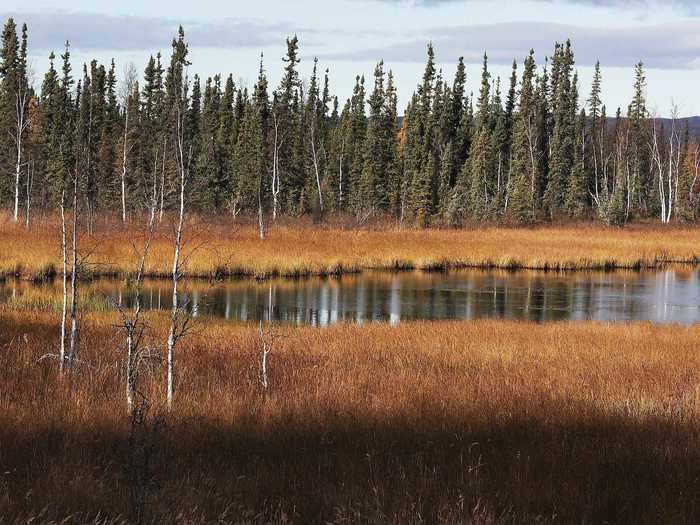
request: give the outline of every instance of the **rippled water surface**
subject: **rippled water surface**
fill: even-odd
[[[656,272],[576,272],[566,273],[479,271],[463,271],[447,273],[370,273],[332,278],[314,278],[301,280],[235,281],[214,284],[187,280],[182,285],[182,298],[194,315],[246,321],[268,320],[270,313],[275,321],[323,326],[341,321],[360,323],[375,321],[397,323],[403,320],[428,319],[471,319],[494,318],[530,320],[539,322],[589,319],[609,321],[647,320],[659,323],[694,323],[700,321],[700,270],[670,269]],[[55,307],[60,301],[60,282],[39,286],[23,282],[9,281],[0,285],[0,301],[19,307]],[[130,306],[134,301],[134,292],[124,281],[100,280],[82,285],[82,300],[92,308],[115,308],[119,305]],[[146,281],[142,293],[142,303],[146,309],[170,309],[171,303],[168,281]]]

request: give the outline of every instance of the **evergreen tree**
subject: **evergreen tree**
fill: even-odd
[[[42,207],[55,206],[59,204],[60,196],[64,188],[64,177],[61,159],[61,137],[59,133],[62,101],[60,93],[60,84],[58,74],[55,68],[55,55],[53,51],[49,54],[49,67],[43,79],[39,104],[39,113],[37,134],[38,140],[36,156],[39,173],[43,175],[43,182],[40,186],[40,203]]]
[[[615,130],[615,159],[614,168],[615,172],[614,181],[611,194],[605,210],[604,218],[608,224],[619,226],[624,226],[627,220],[628,215],[626,207],[628,189],[626,171],[628,139],[628,133],[625,128],[626,124],[622,122],[622,117],[620,108],[618,108],[616,117]]]
[[[541,154],[539,149],[538,104],[537,95],[535,91],[535,81],[536,65],[534,59],[534,50],[530,52],[524,63],[524,68],[520,88],[519,107],[514,126],[514,134],[512,144],[512,166],[508,192],[508,214],[518,222],[532,222],[535,218],[535,210],[539,180],[541,179],[539,158]]]
[[[673,159],[667,139],[662,140],[656,153],[649,148],[653,132],[664,138],[668,132],[650,118],[646,98],[646,79],[642,62],[635,66],[634,93],[624,118],[619,110],[613,131],[605,115],[600,64],[596,62],[590,96],[580,105],[571,43],[558,44],[538,75],[532,51],[526,58],[521,79],[514,61],[508,87],[490,76],[485,55],[478,95],[467,94],[464,59],[459,59],[453,79],[443,78],[430,43],[422,79],[399,120],[394,76],[378,63],[370,91],[367,95],[363,76],[357,76],[351,98],[341,107],[330,91],[328,69],[322,77],[316,59],[308,85],[299,80],[299,43],[296,36],[288,38],[283,74],[278,88],[270,95],[262,60],[254,90],[237,89],[231,75],[187,80],[188,50],[181,27],[173,40],[170,62],[165,71],[159,54],[149,57],[140,83],[128,72],[119,95],[115,61],[103,66],[93,59],[85,65],[75,88],[68,41],[59,59],[52,51],[37,97],[28,82],[28,31],[10,19],[4,25],[0,45],[0,171],[0,201],[10,202],[26,188],[29,165],[38,178],[34,205],[51,208],[58,204],[74,173],[80,180],[81,206],[86,206],[89,227],[98,211],[115,208],[122,178],[132,207],[167,208],[179,180],[176,158],[179,138],[193,178],[187,197],[205,212],[230,204],[234,213],[263,211],[269,205],[273,215],[328,211],[351,211],[363,219],[372,213],[388,213],[424,226],[436,221],[489,220],[504,214],[515,222],[530,222],[539,218],[586,217],[592,204],[607,223],[623,225],[629,218],[657,215],[663,202],[660,183],[673,173],[673,189],[664,196],[679,221],[693,221],[697,213],[697,152],[691,147],[689,133],[674,134]],[[14,143],[17,107],[31,116],[22,130],[20,152]],[[662,168],[651,162],[658,153]],[[18,107],[18,93],[27,95]]]
[[[605,109],[601,99],[602,87],[602,75],[599,60],[595,66],[593,79],[590,96],[588,100],[589,117],[590,155],[591,162],[590,177],[588,184],[591,193],[594,197],[596,205],[600,205],[601,193],[607,195],[607,184],[604,172],[605,144],[605,132],[606,126]]]
[[[494,200],[497,187],[495,157],[493,139],[493,109],[491,97],[491,91],[490,74],[488,70],[488,57],[484,55],[481,86],[478,103],[478,112],[476,130],[476,138],[472,145],[469,156],[470,171],[469,208],[472,216],[478,220],[484,220],[492,216],[494,212]]]
[[[552,87],[556,90],[553,109],[554,119],[554,127],[551,146],[551,155],[546,189],[544,196],[544,203],[548,214],[552,219],[565,212],[566,189],[568,185],[573,165],[574,133],[574,123],[571,118],[573,93],[575,89],[575,85],[571,78],[572,69],[574,62],[570,42],[563,47],[559,47],[554,59]]]
[[[675,211],[675,216],[678,221],[684,223],[688,223],[696,220],[697,209],[696,188],[694,187],[696,183],[696,174],[697,154],[695,148],[691,145],[688,121],[686,121],[682,132],[681,147],[678,170],[678,181]]]
[[[165,169],[169,135],[166,130],[165,98],[163,72],[160,52],[155,57],[151,56],[144,71],[144,85],[141,96],[140,126],[138,132],[140,139],[141,147],[140,165],[141,179],[137,184],[140,188],[139,193],[143,195],[144,202],[149,207],[153,207],[158,199],[159,185],[162,181]]]
[[[0,130],[2,130],[3,139],[0,143],[0,173],[13,175],[9,176],[3,175],[0,181],[0,202],[10,202],[13,193],[16,156],[15,145],[12,140],[7,140],[8,133],[11,137],[16,124],[16,101],[21,83],[20,45],[16,25],[13,18],[9,18],[3,28],[0,52]]]
[[[418,88],[416,99],[411,108],[412,112],[409,122],[410,126],[407,130],[407,137],[404,151],[407,176],[410,183],[410,210],[416,224],[420,226],[427,226],[433,211],[433,201],[434,183],[437,173],[437,166],[433,144],[434,135],[433,128],[435,124],[432,112],[432,108],[436,70],[434,62],[434,52],[432,44],[428,44],[428,56],[422,83]]]
[[[370,110],[364,146],[364,156],[362,172],[357,193],[358,211],[377,210],[385,207],[387,203],[383,177],[385,176],[387,157],[387,132],[383,116],[385,101],[385,92],[384,88],[385,74],[383,67],[383,62],[379,62],[375,68],[374,75],[374,88],[368,100]]]
[[[397,217],[400,215],[401,203],[401,194],[402,182],[400,166],[399,139],[397,133],[398,114],[397,105],[397,93],[394,81],[393,72],[390,70],[388,74],[387,83],[385,94],[382,120],[384,124],[386,137],[385,150],[386,160],[384,177],[385,181],[386,203],[391,214]]]
[[[301,169],[298,162],[293,159],[294,155],[298,155],[299,144],[301,139],[298,135],[301,120],[299,98],[300,83],[297,68],[300,61],[298,57],[298,39],[296,35],[287,39],[287,54],[283,60],[284,66],[283,77],[277,90],[273,107],[273,118],[278,124],[277,136],[280,143],[272,147],[278,150],[281,192],[284,200],[288,206],[294,207],[298,204],[303,180],[303,173],[298,173]],[[296,145],[297,153],[293,153]]]
[[[648,113],[646,106],[646,78],[643,63],[639,62],[635,67],[635,77],[633,98],[628,111],[629,127],[629,149],[628,154],[631,174],[629,192],[629,203],[635,209],[627,210],[628,214],[634,212],[643,216],[657,211],[657,201],[655,188],[659,185],[654,184],[648,153],[649,131],[647,123]]]
[[[570,216],[574,218],[582,218],[585,214],[588,207],[588,187],[586,169],[586,146],[587,141],[586,132],[586,115],[585,110],[581,110],[580,114],[576,121],[575,132],[574,157],[574,162],[572,171],[567,190],[565,207]]]
[[[177,37],[173,38],[171,45],[172,51],[169,65],[166,71],[164,85],[163,130],[165,136],[164,163],[164,170],[165,177],[161,181],[160,193],[161,203],[161,209],[168,206],[169,196],[178,194],[176,190],[179,185],[179,175],[177,167],[178,150],[181,146],[182,161],[186,165],[192,165],[194,145],[192,141],[193,137],[192,120],[193,112],[188,115],[189,101],[189,82],[186,75],[186,69],[190,64],[188,57],[189,50],[185,38],[184,30],[181,25],[178,30]],[[182,145],[178,146],[179,140],[183,141]]]
[[[365,81],[364,76],[357,76],[354,90],[350,101],[349,114],[348,135],[346,141],[348,159],[347,164],[347,175],[344,181],[344,197],[355,211],[358,207],[359,182],[364,164],[364,140],[366,136],[367,122],[365,110]]]

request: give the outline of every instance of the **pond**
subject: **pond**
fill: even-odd
[[[236,280],[214,283],[184,280],[181,284],[181,298],[194,316],[210,316],[233,320],[254,322],[272,317],[274,321],[303,325],[324,326],[338,322],[361,323],[379,321],[395,324],[405,320],[464,320],[496,318],[542,322],[568,320],[594,320],[618,322],[640,320],[662,323],[690,324],[700,321],[700,270],[672,268],[659,271],[589,272],[480,271],[476,270],[435,273],[411,272],[397,273],[375,272],[338,277],[264,281]],[[0,285],[0,301],[16,307],[59,308],[61,282],[39,285],[10,280]],[[81,297],[89,309],[110,309],[134,304],[134,291],[124,281],[102,279],[81,285]],[[144,309],[171,309],[170,283],[165,280],[147,280],[140,295]]]

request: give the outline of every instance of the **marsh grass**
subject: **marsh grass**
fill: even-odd
[[[579,224],[518,229],[505,227],[485,226],[459,230],[425,230],[401,229],[392,224],[378,224],[370,228],[353,228],[338,222],[318,226],[303,219],[281,221],[269,227],[267,238],[263,242],[258,238],[257,227],[244,221],[236,223],[229,219],[207,219],[193,215],[186,227],[186,274],[191,277],[216,278],[243,276],[262,278],[277,276],[294,277],[348,273],[372,269],[419,269],[433,271],[469,267],[513,269],[519,268],[565,270],[632,268],[654,268],[673,262],[697,264],[700,254],[697,229],[693,227],[646,225],[631,225],[624,229],[606,227],[599,224]],[[37,218],[30,232],[12,223],[5,214],[0,219],[0,275],[15,275],[32,279],[43,279],[55,274],[60,265],[57,218],[51,215]],[[144,233],[137,219],[126,228],[113,219],[103,218],[95,225],[95,233],[80,240],[83,251],[91,253],[83,269],[85,276],[113,275],[127,276],[134,271],[133,241]],[[167,277],[172,254],[172,226],[166,217],[156,232],[146,270],[147,277]]]
[[[263,393],[257,380],[256,327],[208,320],[200,323],[178,353],[176,409],[155,434],[145,517],[147,522],[342,523],[691,523],[700,520],[700,354],[697,350],[700,327],[655,326],[650,324],[553,323],[544,325],[499,321],[350,325],[339,325],[326,329],[281,327],[270,365],[270,389]],[[11,522],[50,521],[117,523],[127,518],[128,425],[119,366],[120,354],[114,314],[85,313],[80,355],[89,365],[62,379],[54,362],[35,360],[56,345],[56,315],[43,312],[15,312],[3,307],[0,312],[0,515]],[[141,389],[151,401],[153,415],[162,409],[164,370],[157,366],[145,375]],[[165,317],[155,313],[148,318],[154,340],[161,340],[168,324]]]

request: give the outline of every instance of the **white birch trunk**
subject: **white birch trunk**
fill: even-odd
[[[188,164],[185,163],[184,150],[184,125],[183,118],[178,107],[177,124],[177,142],[176,146],[177,164],[180,173],[179,204],[179,216],[175,234],[172,270],[172,305],[170,326],[167,343],[167,402],[168,410],[172,410],[174,391],[174,352],[176,343],[181,335],[178,331],[180,312],[178,301],[178,283],[180,276],[180,254],[185,212],[185,195]]]
[[[78,202],[77,196],[78,190],[78,175],[76,170],[74,181],[73,210],[72,242],[71,285],[71,292],[70,311],[71,327],[69,344],[68,363],[70,367],[76,358],[78,350],[78,322],[77,318],[78,306],[78,298],[77,294],[78,280],[78,268],[77,251],[78,247],[77,232],[78,214],[77,210]]]
[[[62,374],[64,368],[66,352],[65,351],[66,326],[68,295],[67,282],[67,241],[64,200],[65,196],[65,190],[62,194],[60,207],[61,217],[61,232],[62,254],[62,280],[63,296],[60,335],[59,360],[59,369]]]
[[[122,222],[126,224],[126,186],[127,164],[127,142],[129,122],[129,104],[127,100],[125,111],[125,124],[123,140],[123,153],[122,160],[121,183],[121,196],[122,218]]]

